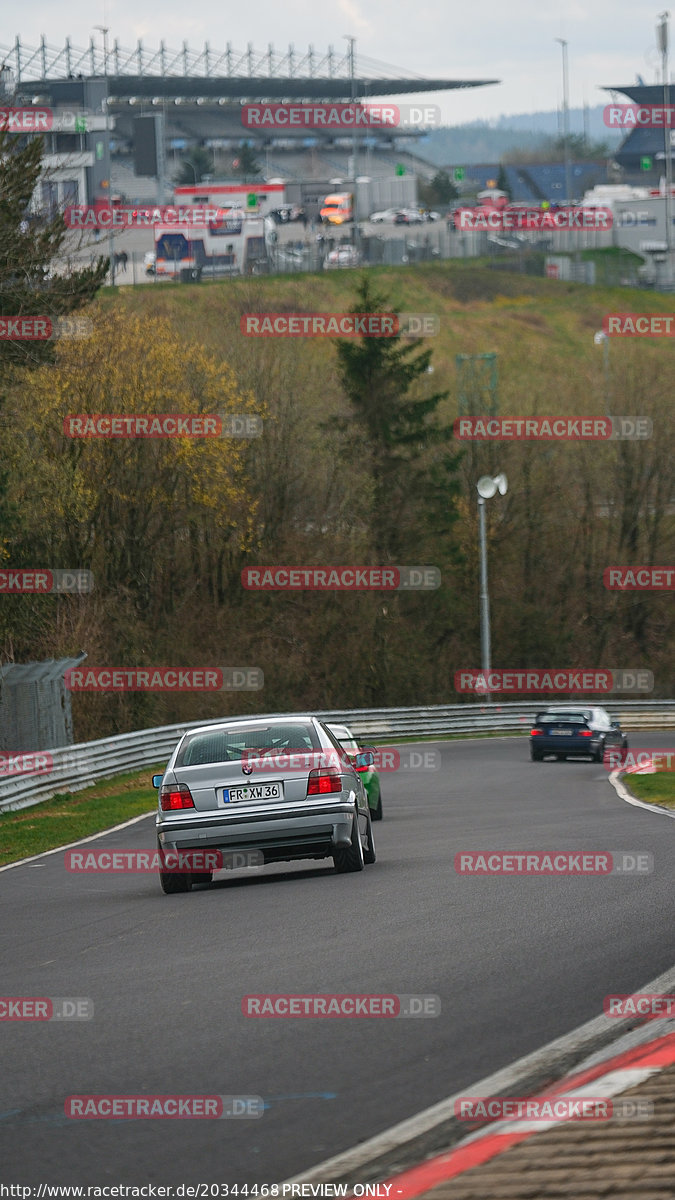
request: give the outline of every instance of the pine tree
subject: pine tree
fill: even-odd
[[[430,392],[424,385],[431,363],[432,349],[421,349],[421,340],[406,340],[396,337],[371,337],[337,341],[339,379],[352,407],[353,420],[349,427],[351,447],[365,456],[372,480],[374,498],[371,525],[373,549],[379,562],[396,561],[407,548],[419,550],[449,531],[455,518],[454,498],[459,486],[454,478],[459,457],[449,451],[452,429],[439,423],[437,409],[449,392]],[[387,297],[375,293],[368,278],[364,278],[358,289],[355,313],[391,312]]]
[[[105,281],[109,260],[100,257],[96,265],[62,275],[50,269],[54,260],[58,258],[67,234],[67,228],[62,215],[43,217],[30,215],[29,204],[41,175],[43,146],[42,138],[24,138],[0,131],[0,316],[47,316],[53,318],[67,315],[88,304]],[[0,344],[0,365],[30,366],[53,359],[54,345],[52,341],[19,341],[1,339]]]

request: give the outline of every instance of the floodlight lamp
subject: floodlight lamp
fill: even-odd
[[[488,499],[495,495],[497,488],[495,481],[491,476],[483,476],[477,482],[476,487],[479,494],[483,499]]]

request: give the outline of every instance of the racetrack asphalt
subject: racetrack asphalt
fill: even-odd
[[[0,872],[2,996],[91,997],[95,1019],[77,1023],[0,1021],[0,1182],[7,1184],[270,1183],[287,1179],[444,1099],[601,1013],[605,994],[632,993],[672,966],[674,824],[620,801],[602,765],[579,761],[529,763],[527,739],[502,738],[437,743],[442,769],[383,773],[384,820],[374,826],[379,861],[356,875],[335,875],[331,863],[280,865],[247,875],[228,873],[186,895],[164,896],[154,875],[69,874],[61,852]],[[452,860],[459,850],[618,851],[651,852],[655,870],[643,876],[481,878],[456,874]],[[434,1018],[249,1019],[241,1011],[242,996],[253,993],[410,993],[440,995],[442,1012]],[[263,1117],[246,1120],[71,1120],[64,1115],[64,1099],[72,1094],[161,1095],[258,1095],[266,1101]],[[89,844],[99,848],[155,848],[154,816]],[[673,746],[673,734],[641,732],[630,735],[631,749]]]

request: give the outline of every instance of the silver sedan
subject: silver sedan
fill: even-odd
[[[352,760],[321,721],[310,715],[301,716],[235,719],[190,730],[183,736],[172,755],[163,776],[153,776],[153,784],[159,791],[156,823],[161,885],[165,893],[188,892],[193,883],[210,883],[224,853],[241,857],[247,854],[261,863],[332,857],[337,872],[356,872],[375,860],[375,847],[367,798],[357,766],[368,766],[375,760],[371,749],[361,751]]]

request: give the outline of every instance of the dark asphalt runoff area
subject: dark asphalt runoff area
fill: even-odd
[[[155,875],[68,874],[61,852],[0,873],[2,996],[90,997],[95,1005],[95,1019],[76,1023],[0,1021],[0,1182],[4,1184],[269,1184],[289,1178],[457,1092],[602,1013],[604,995],[633,992],[674,964],[675,822],[624,803],[616,794],[603,767],[586,761],[530,763],[526,737],[426,743],[442,753],[442,769],[382,773],[384,820],[374,826],[379,861],[359,874],[335,875],[331,863],[280,865],[247,875],[222,873],[211,887],[165,897]],[[457,851],[618,851],[653,853],[654,873],[641,876],[471,878],[454,872]],[[64,1099],[71,1095],[258,1095],[266,1101],[263,1117],[237,1120],[71,1120],[64,1115]],[[443,1012],[434,1018],[249,1019],[241,1011],[242,996],[253,993],[436,994]],[[83,848],[155,848],[154,816]],[[673,733],[632,733],[631,749],[673,746]]]

